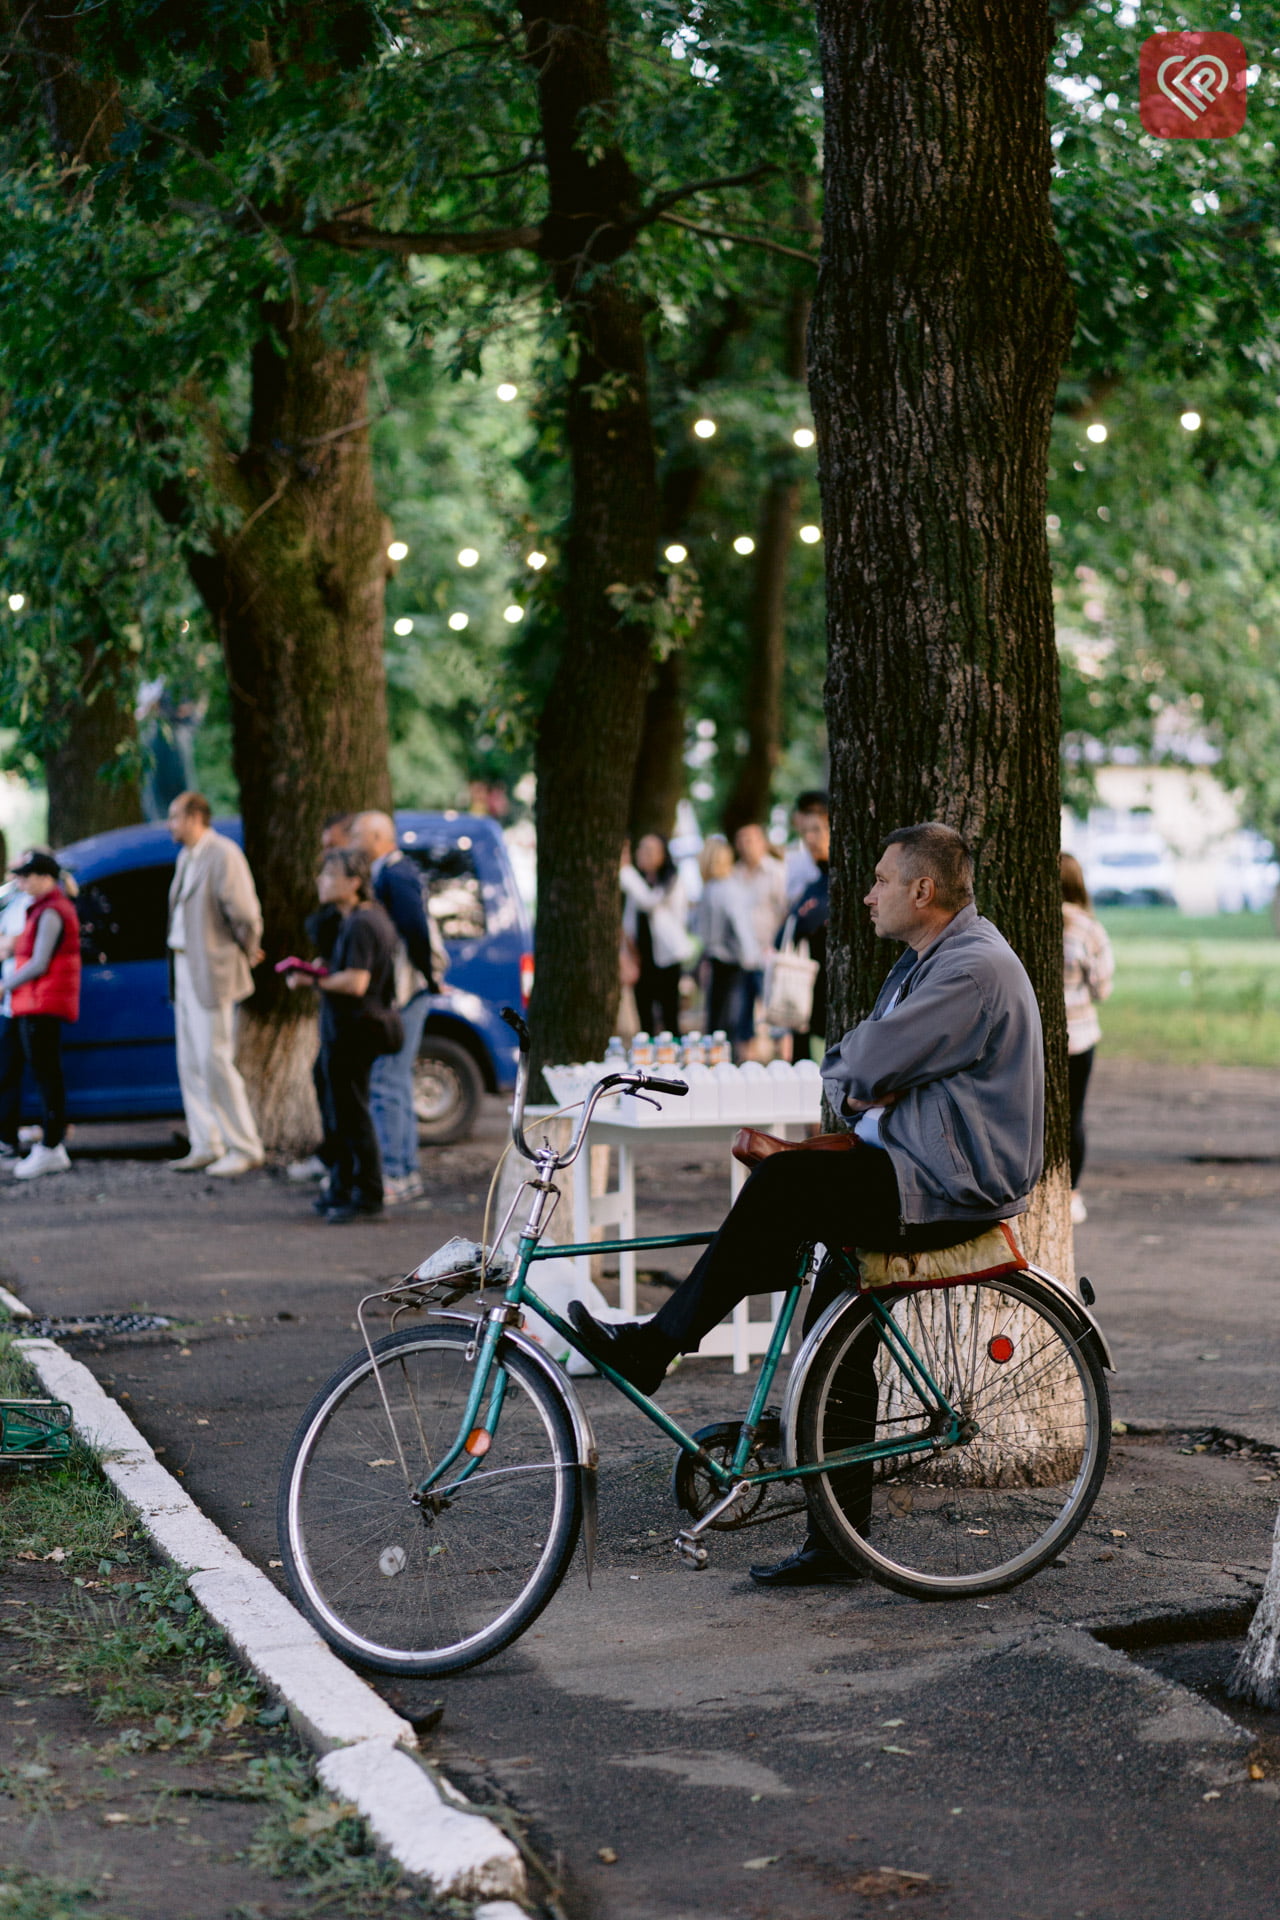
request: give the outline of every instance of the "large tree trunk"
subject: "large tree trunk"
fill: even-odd
[[[136,671],[136,657],[108,632],[82,641],[78,649],[80,668],[77,691],[64,705],[61,713],[49,713],[48,724],[59,740],[45,757],[49,843],[56,848],[88,836],[141,821],[143,814],[136,765],[137,730],[133,693]],[[129,756],[122,771],[122,755]]]
[[[600,1057],[618,1004],[619,870],[650,666],[659,500],[648,388],[643,308],[631,290],[609,267],[631,243],[640,190],[622,154],[610,140],[613,93],[606,0],[522,0],[529,59],[537,73],[550,202],[542,245],[576,348],[566,418],[572,489],[559,609],[559,659],[539,724],[536,759],[539,866],[535,982],[531,1005],[535,1076],[543,1063]]]
[[[215,534],[216,561],[192,567],[221,632],[231,697],[234,766],[240,789],[245,849],[264,906],[266,963],[241,1014],[239,1056],[267,1148],[284,1152],[314,1144],[317,1123],[309,1076],[315,1045],[315,1007],[310,994],[288,994],[269,963],[305,948],[304,919],[316,906],[315,877],[323,816],[331,810],[390,807],[383,639],[386,566],[383,521],[375,498],[368,435],[368,366],[325,337],[318,314],[269,309],[253,359],[250,440],[236,458],[219,457],[216,478],[241,515],[237,528]]]
[[[1231,1697],[1245,1700],[1265,1709],[1280,1707],[1280,1519],[1278,1515],[1268,1576],[1243,1648],[1229,1683],[1228,1692]]]
[[[879,952],[861,902],[883,833],[900,824],[937,817],[966,832],[978,853],[979,905],[997,921],[1025,962],[1042,1004],[1047,1054],[1046,1197],[1034,1217],[1033,1251],[1061,1269],[1069,1252],[1065,1046],[1059,877],[1058,684],[1045,523],[1047,443],[1057,375],[1071,330],[1072,296],[1050,221],[1044,77],[1050,33],[1047,9],[1007,0],[881,0],[857,6],[818,0],[826,121],[824,248],[809,347],[826,531],[833,818],[830,1032],[837,1033],[867,1015],[890,956]]]
[[[646,832],[656,832],[669,839],[674,831],[677,808],[685,785],[685,681],[683,652],[676,648],[655,664],[645,703],[629,811],[630,835],[633,843]]]

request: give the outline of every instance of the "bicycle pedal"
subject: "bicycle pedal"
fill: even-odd
[[[677,1555],[687,1565],[696,1570],[705,1569],[709,1563],[709,1552],[697,1537],[683,1531],[675,1537],[674,1545]]]

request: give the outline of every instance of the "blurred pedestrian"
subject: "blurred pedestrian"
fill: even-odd
[[[398,847],[393,819],[382,811],[358,813],[351,829],[352,843],[370,862],[374,897],[389,919],[397,939],[395,955],[395,1000],[403,1032],[400,1050],[375,1061],[370,1086],[371,1108],[382,1154],[386,1202],[395,1206],[417,1198],[424,1192],[419,1165],[418,1121],[415,1102],[414,1072],[432,994],[439,992],[439,972],[419,869]]]
[[[740,982],[737,1013],[732,1036],[744,1052],[755,1043],[757,1005],[764,991],[763,958],[772,947],[786,916],[788,896],[784,861],[771,845],[763,828],[757,824],[746,824],[734,836],[738,859],[734,870],[747,902],[756,949],[761,957],[753,968],[744,968]]]
[[[1088,1212],[1078,1186],[1086,1155],[1084,1107],[1096,1046],[1102,1035],[1096,1007],[1113,990],[1114,958],[1108,935],[1096,917],[1079,860],[1069,852],[1060,853],[1064,932],[1064,982],[1068,1035],[1068,1080],[1070,1123],[1071,1218],[1074,1224],[1084,1224]]]
[[[792,901],[786,925],[791,926],[795,942],[807,942],[810,958],[818,963],[808,1029],[793,1035],[792,1060],[821,1059],[826,1050],[827,980],[827,932],[829,908],[829,876],[830,822],[823,795],[823,806],[813,805],[800,819],[801,839],[816,874]]]
[[[323,1134],[318,1150],[305,1158],[288,1164],[285,1176],[292,1182],[328,1181],[336,1161],[336,1137],[334,1116],[326,1078],[323,1051],[318,1048],[311,1072]],[[342,924],[342,916],[334,905],[321,903],[304,923],[313,954],[327,965]],[[323,821],[321,835],[321,852],[348,846],[355,815],[349,811],[329,814]]]
[[[370,1109],[370,1073],[378,1057],[393,1057],[402,1037],[400,1022],[394,1007],[396,934],[388,915],[373,899],[369,859],[357,848],[331,848],[323,856],[316,882],[322,905],[333,906],[340,919],[339,930],[329,956],[327,975],[315,981],[307,974],[291,973],[285,977],[291,989],[314,984],[320,989],[320,1046],[334,1123],[335,1162],[327,1189],[314,1203],[330,1224],[344,1224],[382,1212],[384,1201],[381,1155]]]
[[[59,864],[51,853],[27,853],[12,870],[30,904],[17,937],[0,942],[0,953],[10,951],[15,965],[5,981],[20,1046],[9,1048],[9,1059],[0,1086],[0,1134],[10,1159],[17,1153],[23,1068],[30,1066],[40,1097],[42,1136],[14,1169],[15,1178],[24,1180],[69,1170],[71,1164],[65,1147],[66,1101],[61,1054],[64,1025],[79,1018],[81,964],[78,914],[62,887]]]
[[[212,829],[210,803],[198,792],[188,791],[175,797],[168,810],[169,833],[181,848],[169,894],[169,934],[179,1078],[189,1138],[189,1153],[168,1165],[179,1172],[204,1170],[216,1177],[236,1177],[262,1165],[265,1156],[241,1076],[234,1062],[235,1007],[253,992],[252,968],[261,962],[262,915],[250,869],[238,844]]]
[[[726,840],[718,835],[707,839],[699,862],[704,889],[693,915],[694,930],[700,939],[707,972],[707,1000],[704,1029],[709,1033],[721,1031],[731,1035],[738,1020],[743,973],[756,970],[762,957],[757,948],[748,898],[736,876],[733,852]]]
[[[792,902],[818,878],[818,866],[805,838],[805,822],[813,815],[820,814],[829,817],[829,801],[827,791],[809,788],[798,795],[793,809],[792,824],[796,837],[786,848],[784,858],[788,902]]]
[[[665,836],[646,832],[636,846],[634,864],[625,854],[619,881],[624,895],[623,932],[636,948],[637,976],[634,991],[640,1028],[651,1033],[679,1031],[679,989],[682,966],[691,956],[692,944],[688,930],[688,898]]]
[[[14,945],[23,928],[32,901],[16,879],[11,878],[5,889],[4,903],[0,908],[0,1087],[6,1086],[11,1073],[16,1072],[20,1085],[24,1060],[17,1024],[13,1017],[8,991],[8,979],[18,967],[13,955]],[[13,1141],[0,1136],[0,1163],[17,1159],[19,1150],[16,1122]],[[3,833],[0,831],[0,871],[7,859]]]

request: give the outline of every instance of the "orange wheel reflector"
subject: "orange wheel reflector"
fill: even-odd
[[[492,1443],[492,1435],[482,1427],[477,1427],[470,1432],[465,1443],[465,1451],[469,1454],[476,1457],[482,1456],[488,1452]]]
[[[993,1361],[1000,1363],[1005,1363],[1012,1359],[1014,1352],[1014,1343],[1006,1336],[1000,1335],[992,1338],[988,1344],[988,1352]]]

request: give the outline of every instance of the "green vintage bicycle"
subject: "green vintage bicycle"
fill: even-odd
[[[282,1473],[278,1510],[280,1547],[292,1595],[325,1638],[347,1657],[380,1672],[427,1675],[463,1670],[509,1646],[549,1604],[583,1535],[589,1580],[595,1545],[598,1454],[590,1422],[572,1380],[525,1329],[525,1309],[538,1313],[571,1348],[585,1351],[574,1329],[538,1297],[530,1278],[542,1258],[706,1245],[712,1232],[566,1245],[539,1244],[559,1195],[554,1179],[578,1158],[596,1103],[611,1092],[680,1097],[685,1085],[635,1070],[606,1077],[586,1100],[567,1150],[525,1139],[529,1033],[518,1015],[505,1011],[522,1044],[512,1120],[512,1146],[532,1165],[491,1245],[500,1247],[518,1208],[526,1207],[512,1260],[470,1243],[452,1243],[397,1284],[360,1303],[364,1345],[316,1395],[295,1433]],[[842,1249],[808,1249],[786,1294],[745,1418],[690,1433],[603,1362],[597,1371],[678,1447],[673,1486],[685,1519],[673,1544],[688,1566],[708,1564],[707,1536],[804,1505],[853,1566],[893,1589],[922,1599],[973,1598],[1016,1586],[1054,1559],[1083,1524],[1104,1477],[1110,1437],[1106,1341],[1084,1303],[1051,1276],[1018,1262],[928,1286],[861,1287],[858,1263]],[[803,1288],[825,1258],[847,1282],[801,1343],[778,1413],[767,1404]],[[373,1340],[364,1315],[375,1300],[392,1307],[392,1333]],[[417,1325],[395,1327],[407,1310],[426,1315]]]

